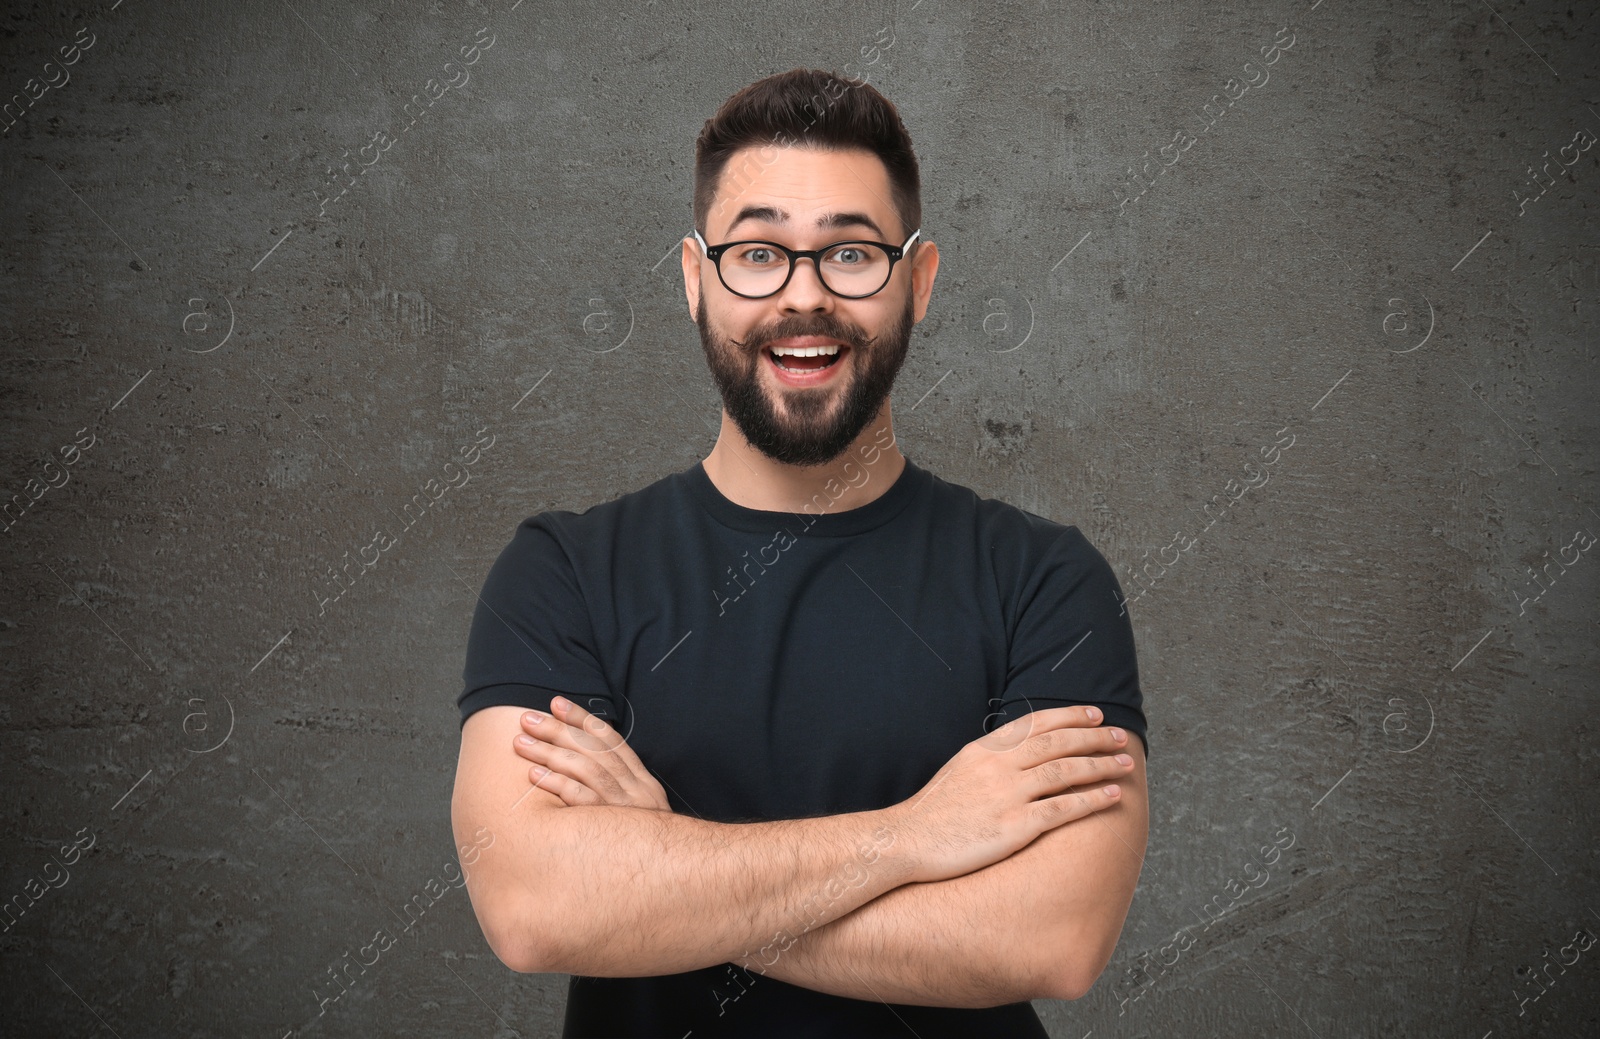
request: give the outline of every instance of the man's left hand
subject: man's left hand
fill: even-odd
[[[514,740],[515,753],[536,764],[529,773],[532,784],[556,794],[567,806],[590,805],[630,806],[671,812],[662,784],[648,772],[632,749],[605,721],[562,697],[552,699],[552,715],[529,711],[522,716],[522,734]]]

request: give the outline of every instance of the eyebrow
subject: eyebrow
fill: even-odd
[[[855,226],[866,226],[881,239],[885,237],[884,231],[866,214],[858,212],[830,212],[819,216],[815,226],[819,229],[832,229]],[[739,210],[729,228],[728,234],[743,221],[751,219],[780,224],[789,223],[789,213],[770,205],[747,205]]]

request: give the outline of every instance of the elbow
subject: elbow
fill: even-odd
[[[1081,961],[1069,957],[1068,962],[1054,964],[1053,969],[1041,987],[1047,998],[1066,1001],[1075,1001],[1086,995],[1104,969],[1090,971]]]
[[[1079,1000],[1088,993],[1108,965],[1116,943],[1116,934],[1107,942],[1082,934],[1074,934],[1069,941],[1056,944],[1057,953],[1046,966],[1044,974],[1038,987],[1048,998],[1069,1001]]]
[[[486,940],[495,955],[508,969],[521,974],[544,973],[538,953],[524,937],[493,929],[487,925],[483,928]]]
[[[528,974],[541,972],[540,957],[526,937],[499,920],[480,915],[480,925],[487,943],[498,960],[513,972]]]
[[[1054,969],[1039,987],[1045,998],[1067,1001],[1074,1001],[1083,997],[1092,986],[1095,977],[1091,977],[1077,964],[1054,964]]]
[[[1066,980],[1067,984],[1058,998],[1066,1000],[1077,1000],[1082,998],[1089,992],[1104,970],[1104,964],[1095,969],[1083,969],[1081,964],[1077,970],[1070,972]]]
[[[533,925],[519,900],[501,895],[493,898],[483,898],[481,908],[478,900],[474,898],[474,909],[486,941],[494,955],[510,970],[524,974],[549,973],[552,954],[539,939],[542,932]]]

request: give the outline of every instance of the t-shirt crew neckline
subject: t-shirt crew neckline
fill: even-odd
[[[902,452],[906,465],[889,489],[867,504],[840,512],[826,511],[819,513],[809,511],[789,512],[752,509],[738,504],[725,497],[712,481],[700,461],[686,472],[688,485],[694,497],[714,519],[728,527],[742,531],[772,533],[778,528],[799,525],[799,533],[826,537],[854,535],[875,529],[893,519],[929,485],[928,474]],[[874,466],[861,462],[856,463],[871,476]]]

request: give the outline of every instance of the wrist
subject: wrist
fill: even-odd
[[[857,853],[874,871],[892,880],[889,889],[904,884],[924,881],[925,868],[924,857],[915,840],[909,822],[909,810],[902,804],[865,814],[871,827]]]

